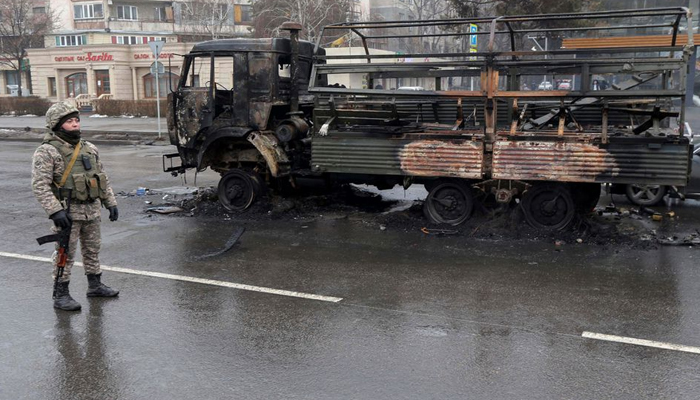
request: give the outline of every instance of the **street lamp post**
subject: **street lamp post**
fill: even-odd
[[[548,47],[548,38],[546,35],[544,38],[545,40],[544,45],[545,43],[544,48],[540,45],[538,41],[537,42],[538,37],[528,36],[527,37],[527,38],[533,40],[533,41],[541,51],[545,52],[544,57],[546,59],[548,58],[547,53],[546,54]],[[543,82],[546,82],[547,78],[547,74],[543,75]]]

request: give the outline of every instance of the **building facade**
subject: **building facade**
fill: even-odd
[[[213,39],[250,36],[251,5],[249,0],[166,1],[162,0],[48,0],[56,20],[54,31],[44,37],[44,48],[27,49],[31,73],[25,71],[23,86],[32,88],[32,95],[48,98],[53,101],[67,98],[107,96],[114,99],[130,100],[155,98],[155,78],[148,69],[155,60],[148,43],[155,41],[165,42],[160,58],[167,71],[160,81],[160,89],[166,89],[169,78],[177,77],[181,61],[175,54],[186,54],[194,42]],[[16,73],[5,67],[0,67],[0,95],[11,95],[6,86],[14,81]]]
[[[53,47],[49,48],[28,50],[32,65],[32,86],[35,95],[55,101],[86,95],[90,98],[96,98],[105,95],[113,99],[128,100],[156,99],[156,77],[150,70],[156,59],[149,45],[130,45],[108,44],[100,46],[96,45],[78,46],[70,48]],[[175,54],[185,54],[191,49],[192,44],[167,42],[160,54],[159,61],[163,64],[164,72],[158,74],[159,90],[162,98],[169,92],[170,81],[175,88],[182,59]]]

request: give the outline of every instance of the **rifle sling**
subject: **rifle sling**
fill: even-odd
[[[81,142],[79,142],[76,146],[71,159],[66,167],[61,179],[60,183],[58,184],[58,188],[62,188],[66,181],[76,161],[81,148]]]

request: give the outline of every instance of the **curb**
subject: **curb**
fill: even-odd
[[[160,142],[170,145],[167,133],[161,134],[161,138],[159,141],[157,132],[132,132],[134,133],[97,130],[81,131],[81,136],[85,139],[95,142],[121,142],[128,143],[151,142]],[[4,134],[0,134],[0,140],[41,141],[46,131],[46,128],[35,128],[27,127],[23,128],[13,127],[0,127],[0,131],[10,131],[10,133]]]

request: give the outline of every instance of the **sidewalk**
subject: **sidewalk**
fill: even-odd
[[[81,114],[81,130],[84,137],[92,139],[138,141],[153,141],[158,139],[158,120],[150,117],[145,118],[107,117],[93,117],[91,113]],[[20,116],[14,117],[0,116],[0,139],[41,139],[46,131],[46,121],[44,116]],[[169,144],[166,120],[161,117],[161,140]]]

